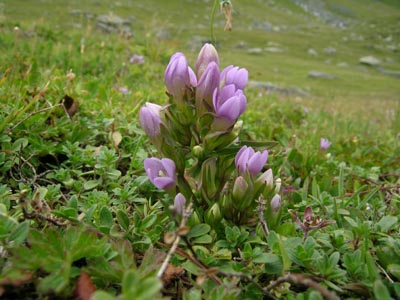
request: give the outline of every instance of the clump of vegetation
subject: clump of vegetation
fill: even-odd
[[[262,92],[245,86],[248,80],[246,70],[227,66],[224,50],[218,53],[210,43],[200,53],[193,72],[183,54],[171,56],[176,50],[149,34],[131,37],[115,34],[105,35],[86,24],[86,31],[61,29],[46,23],[28,24],[1,18],[0,45],[2,52],[0,66],[0,298],[8,299],[237,299],[395,299],[400,297],[400,244],[399,240],[400,180],[399,107],[387,107],[392,113],[385,124],[333,113],[296,98]],[[235,5],[231,13],[233,34],[236,27]],[[360,106],[362,100],[352,100],[347,105]],[[251,80],[253,68],[246,66]]]

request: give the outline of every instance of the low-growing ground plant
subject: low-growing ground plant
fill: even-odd
[[[202,44],[196,60],[187,59],[186,49],[174,54],[174,49],[150,35],[138,38],[115,34],[105,36],[88,25],[87,30],[64,30],[40,22],[31,27],[0,18],[0,198],[0,299],[141,299],[400,299],[400,241],[399,237],[400,183],[399,107],[391,107],[393,114],[387,118],[387,126],[306,106],[304,102],[250,88],[247,84],[253,70],[233,66],[219,54],[212,43]],[[235,10],[232,1],[213,1],[211,28],[220,8],[224,29],[235,31]],[[212,28],[210,40],[216,39]]]

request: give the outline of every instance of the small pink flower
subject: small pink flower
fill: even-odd
[[[324,138],[321,138],[320,141],[320,149],[322,150],[326,150],[330,147],[332,143],[328,140]]]
[[[129,92],[128,88],[124,87],[120,87],[119,90],[121,93],[125,95],[129,93]]]
[[[134,55],[129,59],[131,60],[129,60],[131,64],[143,64],[144,62],[144,57],[140,55]]]
[[[262,152],[257,151],[256,153],[252,147],[243,146],[236,155],[235,160],[235,164],[239,174],[244,174],[248,171],[251,176],[254,177],[261,171],[267,161],[268,157],[268,151],[266,150]]]
[[[160,159],[152,157],[153,158],[146,158],[144,161],[144,168],[148,177],[153,184],[159,189],[163,189],[165,190],[176,185],[176,178],[175,169],[176,171],[175,163],[170,159],[166,158]]]

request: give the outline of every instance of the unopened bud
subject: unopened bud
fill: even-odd
[[[281,198],[279,194],[276,194],[272,199],[270,204],[271,206],[272,212],[275,213],[279,211],[281,207]]]
[[[179,193],[175,196],[174,203],[174,209],[178,214],[182,214],[184,210],[186,202],[186,198],[180,193]]]
[[[234,201],[239,201],[243,199],[246,195],[247,194],[248,184],[243,176],[238,176],[235,181],[234,184],[232,194]]]
[[[202,146],[198,145],[197,145],[192,148],[192,152],[195,157],[201,157],[201,154],[202,156],[204,150]]]
[[[257,179],[256,183],[262,185],[268,186],[270,188],[274,187],[273,186],[273,174],[272,169],[268,169],[268,170],[261,174]]]
[[[210,225],[212,226],[217,224],[221,221],[222,217],[219,205],[217,204],[219,203],[214,203],[207,211],[205,214],[205,222]]]
[[[282,182],[280,178],[277,178],[275,182],[275,193],[279,193],[281,186],[281,182]]]
[[[236,134],[234,135],[239,135],[241,128],[242,130],[243,124],[243,120],[238,120],[235,124],[232,130],[232,133]]]

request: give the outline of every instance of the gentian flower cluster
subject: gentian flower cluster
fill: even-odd
[[[194,70],[190,67],[184,54],[179,52],[172,55],[164,75],[164,81],[169,99],[168,104],[162,106],[152,103],[146,103],[140,110],[140,124],[162,158],[149,158],[144,160],[144,168],[150,181],[159,189],[165,190],[175,199],[173,207],[176,212],[182,213],[184,205],[191,200],[195,209],[192,218],[215,225],[223,218],[241,224],[249,222],[254,216],[254,210],[257,205],[257,200],[260,196],[272,198],[274,182],[271,168],[263,172],[268,158],[268,150],[256,151],[251,147],[240,145],[239,135],[242,123],[239,119],[246,109],[247,101],[244,91],[248,80],[248,73],[246,69],[231,65],[221,70],[219,56],[213,45],[205,44],[199,53]],[[273,208],[277,207],[277,197],[275,197]]]

